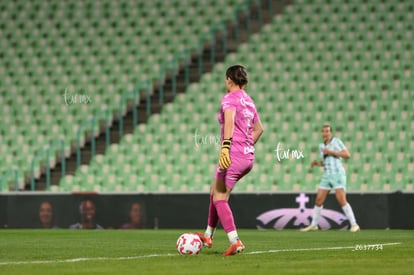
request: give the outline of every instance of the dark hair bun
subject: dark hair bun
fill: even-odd
[[[248,83],[247,72],[245,67],[240,65],[236,65],[229,67],[226,72],[226,77],[231,79],[234,83],[240,87],[244,87]]]

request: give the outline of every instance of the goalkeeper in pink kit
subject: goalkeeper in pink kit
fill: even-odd
[[[221,127],[221,134],[222,146],[217,167],[215,174],[214,180],[211,186],[208,219],[208,224],[204,234],[198,232],[196,233],[207,247],[211,247],[215,230],[219,221],[220,221],[227,235],[231,245],[223,255],[228,256],[242,252],[245,248],[238,236],[232,212],[228,203],[231,192],[238,181],[252,169],[254,160],[254,145],[257,141],[263,132],[263,128],[253,100],[249,96],[244,90],[248,82],[246,69],[240,65],[236,65],[227,68],[225,82],[227,93],[222,99],[220,112],[218,114],[218,120]]]

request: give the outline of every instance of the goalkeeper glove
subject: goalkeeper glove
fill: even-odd
[[[219,160],[219,165],[222,170],[227,169],[231,164],[230,154],[229,154],[231,143],[232,138],[228,139],[224,139],[222,142],[222,146],[220,155]]]

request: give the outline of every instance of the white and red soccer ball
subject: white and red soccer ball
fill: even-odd
[[[196,234],[192,233],[183,233],[178,239],[176,243],[176,247],[179,254],[184,255],[198,255],[200,252],[203,244],[201,240]]]

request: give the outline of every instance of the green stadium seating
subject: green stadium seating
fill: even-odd
[[[246,43],[239,45],[237,52],[227,56],[225,62],[216,64],[212,72],[204,75],[199,83],[191,85],[171,103],[164,106],[161,114],[151,117],[147,124],[138,126],[133,133],[122,139],[119,145],[113,145],[101,156],[96,157],[87,167],[83,167],[73,176],[66,176],[59,184],[59,191],[144,192],[207,192],[214,173],[218,150],[215,137],[219,135],[216,114],[223,91],[224,71],[230,64],[241,63],[247,66],[250,78],[248,89],[258,108],[266,131],[256,147],[256,165],[251,173],[239,183],[235,191],[245,192],[290,191],[315,191],[323,169],[309,169],[310,161],[319,157],[320,127],[325,122],[333,123],[335,135],[342,139],[351,152],[351,159],[344,161],[348,174],[348,191],[367,192],[412,191],[414,163],[409,151],[414,148],[414,116],[411,111],[414,106],[412,59],[413,2],[405,0],[390,2],[381,1],[299,0],[287,8]],[[218,5],[193,5],[188,9],[183,9],[180,1],[173,1],[166,6],[160,0],[139,2],[136,6],[129,2],[118,5],[108,1],[100,4],[86,4],[82,7],[91,19],[85,19],[77,4],[60,3],[48,4],[67,18],[57,27],[52,25],[50,36],[35,43],[43,34],[43,28],[36,28],[32,33],[18,32],[11,34],[7,43],[1,41],[7,50],[3,71],[6,75],[1,84],[8,90],[21,92],[22,97],[11,97],[2,91],[1,102],[11,106],[3,109],[4,120],[25,125],[37,121],[50,120],[51,131],[40,124],[30,131],[38,133],[30,139],[25,133],[27,127],[2,127],[0,137],[13,146],[0,148],[7,155],[2,161],[7,167],[20,166],[28,159],[15,157],[24,151],[26,156],[33,155],[36,146],[21,146],[25,144],[46,144],[56,137],[63,136],[73,140],[82,115],[95,113],[100,107],[86,105],[79,107],[57,105],[63,94],[52,96],[50,91],[68,87],[74,93],[79,85],[97,88],[95,93],[85,88],[97,102],[102,102],[113,111],[119,106],[120,91],[132,84],[130,72],[137,78],[158,79],[160,64],[169,58],[173,49],[167,46],[179,41],[190,49],[196,49],[198,41],[194,37],[201,33],[204,25],[210,26],[229,15]],[[274,152],[278,143],[292,150],[303,150],[304,158],[278,161]],[[23,64],[34,52],[40,69],[30,71],[30,76],[14,68],[12,64]],[[100,16],[110,12],[124,15],[124,20],[99,20]],[[8,43],[34,44],[25,50],[14,50]],[[15,11],[16,22],[8,23],[7,29],[16,29],[21,19]],[[55,67],[46,80],[43,76],[48,62]],[[142,66],[137,66],[129,57],[143,53],[137,59]],[[31,105],[47,102],[40,112]],[[55,47],[41,47],[54,41]],[[18,51],[22,58],[10,58]],[[6,7],[13,10],[16,5],[12,2]],[[23,87],[31,96],[22,95]],[[31,24],[43,24],[40,18]],[[42,97],[36,97],[38,89],[42,91]],[[139,32],[138,38],[127,39]],[[101,33],[110,33],[111,40]],[[52,114],[48,119],[43,113]]]
[[[245,3],[244,0],[215,1],[203,2],[192,0],[184,2],[176,0],[166,2],[162,0],[133,2],[125,0],[118,1],[76,2],[33,1],[13,1],[3,5],[0,21],[1,40],[0,101],[7,108],[2,108],[0,134],[6,140],[14,141],[5,150],[6,165],[1,167],[0,174],[14,167],[18,168],[20,188],[23,188],[24,176],[30,172],[30,164],[36,153],[62,139],[65,145],[65,153],[70,155],[71,145],[76,140],[79,126],[87,119],[106,109],[112,113],[118,111],[122,93],[130,90],[141,81],[146,80],[154,81],[159,79],[161,66],[174,55],[186,49],[189,53],[199,48],[198,37],[216,23],[226,20],[232,20],[235,16],[235,12],[225,12]],[[85,95],[91,98],[89,104],[84,104]],[[15,129],[10,129],[9,125],[16,125]]]

